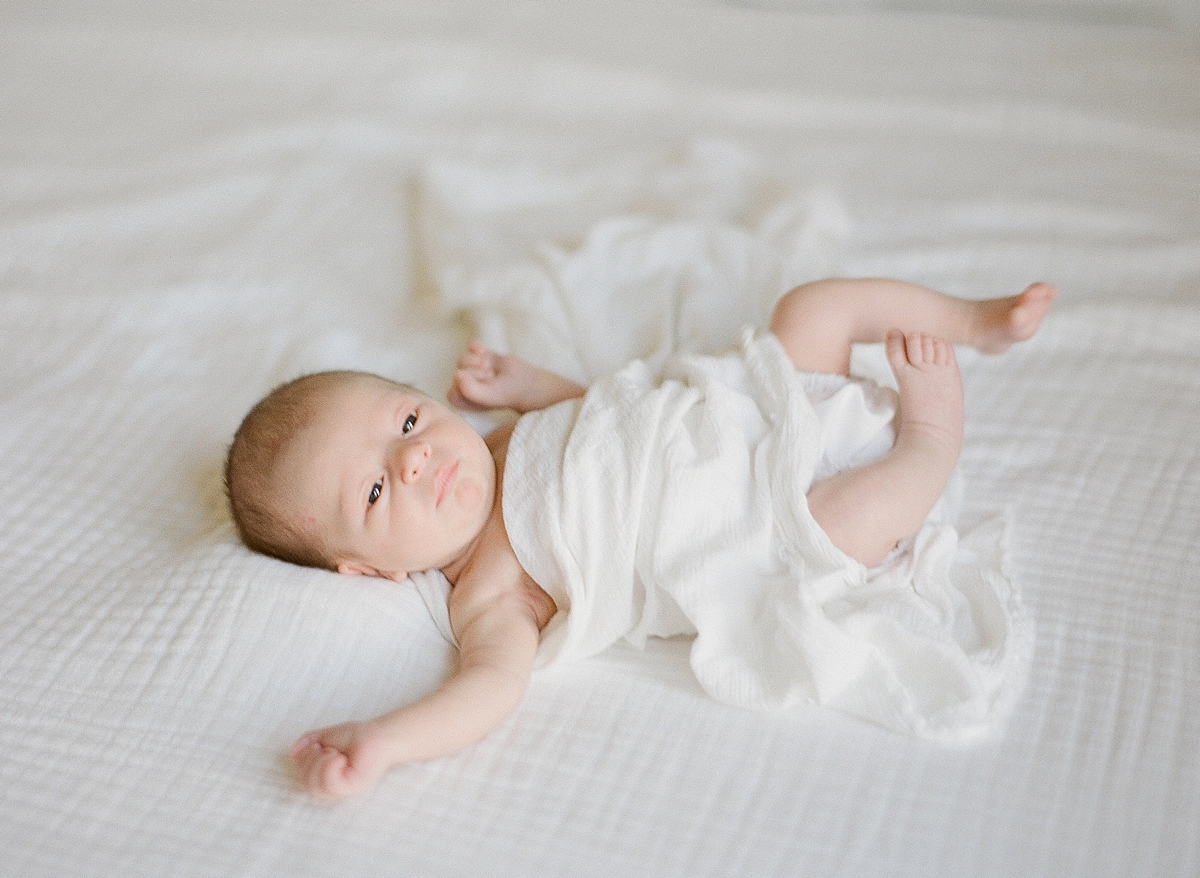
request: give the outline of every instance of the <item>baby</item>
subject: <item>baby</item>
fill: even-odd
[[[369,721],[351,722],[307,733],[290,749],[302,786],[316,796],[345,797],[366,791],[390,766],[454,753],[484,737],[514,711],[525,694],[544,630],[561,608],[530,574],[514,552],[503,512],[504,472],[514,425],[501,426],[484,439],[459,415],[413,388],[364,373],[334,372],[306,376],[274,390],[248,414],[231,445],[225,477],[237,527],[249,547],[292,562],[401,581],[411,572],[439,569],[449,581],[448,618],[459,647],[458,667],[440,688],[416,702]],[[792,289],[775,306],[769,331],[797,372],[849,375],[852,343],[883,342],[900,391],[894,444],[882,457],[816,481],[806,488],[808,511],[835,547],[868,568],[883,561],[901,541],[917,533],[945,488],[962,449],[964,394],[952,344],[970,345],[985,353],[999,353],[1034,334],[1056,295],[1052,286],[1036,283],[1017,296],[981,301],[959,299],[899,280],[823,280]],[[524,414],[585,396],[584,386],[473,342],[459,361],[449,401],[461,408],[480,411],[505,408]]]

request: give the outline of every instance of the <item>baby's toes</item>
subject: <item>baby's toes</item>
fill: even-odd
[[[933,337],[933,355],[931,361],[934,365],[941,366],[952,365],[955,361],[955,355],[953,345],[941,338]]]
[[[887,333],[885,341],[885,349],[887,357],[894,370],[908,365],[907,339],[903,333],[898,330],[892,330]]]
[[[918,367],[941,366],[947,365],[953,361],[953,347],[942,338],[926,333],[913,333],[908,337],[906,346],[909,360],[911,364]]]
[[[909,358],[913,365],[919,366],[931,363],[935,355],[934,337],[921,333],[916,333],[909,337]]]

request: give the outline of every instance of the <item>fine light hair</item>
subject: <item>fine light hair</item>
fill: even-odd
[[[326,371],[302,376],[278,386],[251,408],[235,433],[225,462],[225,487],[233,519],[241,539],[252,550],[298,565],[336,570],[337,562],[317,529],[305,530],[283,510],[276,482],[278,466],[294,437],[314,420],[330,396],[349,383],[364,378],[392,382],[369,373],[350,371]]]

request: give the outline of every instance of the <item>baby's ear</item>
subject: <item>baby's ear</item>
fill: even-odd
[[[337,567],[337,572],[347,575],[371,576],[388,579],[397,582],[403,582],[407,577],[407,572],[385,572],[368,565],[355,562],[340,562]]]
[[[340,562],[337,566],[337,571],[342,574],[346,575],[369,576],[381,576],[381,572],[371,566],[355,562]]]

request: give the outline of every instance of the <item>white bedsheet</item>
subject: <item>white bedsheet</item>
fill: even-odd
[[[369,3],[183,7],[125,1],[39,5],[20,1],[0,13],[0,875],[574,875],[1163,876],[1200,872],[1200,82],[1200,50],[1183,13],[1130,18],[1116,2],[1001,16],[974,2],[962,16],[885,13],[864,5],[845,16],[684,3]],[[1011,507],[1013,570],[1037,625],[1029,682],[1000,740],[957,750],[914,741],[823,710],[787,719],[734,710],[703,696],[686,671],[686,644],[668,640],[643,653],[620,648],[541,678],[515,716],[486,741],[456,757],[394,770],[364,799],[331,806],[301,796],[282,755],[295,736],[314,725],[379,712],[435,687],[454,659],[414,589],[289,567],[248,553],[234,540],[219,494],[222,451],[244,410],[276,381],[313,368],[354,365],[443,390],[476,308],[486,335],[511,324],[467,299],[473,255],[501,245],[531,265],[577,252],[588,228],[674,212],[784,242],[778,283],[804,263],[815,273],[892,274],[971,296],[1006,294],[1042,277],[1060,284],[1061,299],[1037,339],[1001,358],[962,357],[968,399],[963,525]],[[559,328],[584,326],[616,356],[669,343],[654,312],[626,321],[569,298],[547,320],[545,350],[587,375],[601,364]],[[761,303],[733,303],[712,290],[713,327]],[[490,201],[463,180],[494,181]],[[703,272],[662,284],[704,284]]]

